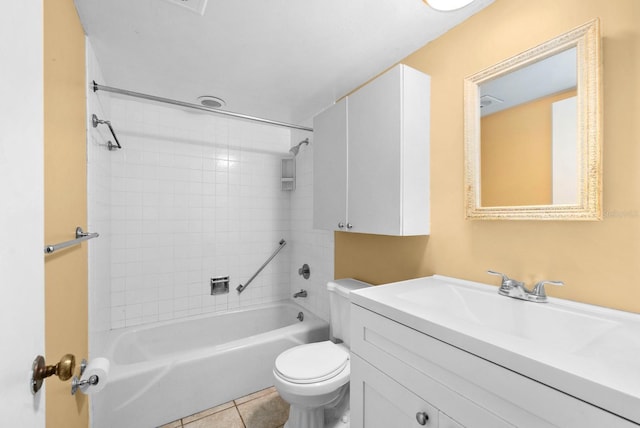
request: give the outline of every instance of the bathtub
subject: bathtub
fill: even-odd
[[[155,427],[273,385],[272,370],[276,357],[284,350],[300,344],[327,340],[329,335],[328,323],[292,302],[284,301],[234,311],[111,331],[107,340],[105,355],[111,362],[109,381],[105,388],[91,397],[92,428],[136,428]],[[296,319],[300,311],[304,314],[304,321]]]

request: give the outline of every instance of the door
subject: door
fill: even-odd
[[[401,102],[401,67],[395,67],[357,91],[349,97],[348,110],[348,174],[349,178],[348,197],[348,220],[354,232],[393,235],[401,234],[400,216],[401,210]]]
[[[44,270],[43,139],[43,2],[0,2],[0,47],[4,66],[0,67],[0,91],[2,98],[0,105],[0,121],[2,128],[0,140],[0,341],[2,348],[0,355],[0,413],[2,426],[28,428],[44,428],[44,391],[33,396],[28,388],[32,362],[35,356],[44,353]]]
[[[314,154],[313,159],[314,191],[313,224],[315,229],[346,231],[347,214],[347,99],[345,98],[321,113],[314,118]]]

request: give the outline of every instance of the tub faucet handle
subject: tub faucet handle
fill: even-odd
[[[309,265],[305,263],[302,267],[298,269],[298,274],[304,278],[305,279],[309,279],[310,275],[310,269]]]

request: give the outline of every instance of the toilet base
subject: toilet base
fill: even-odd
[[[303,414],[295,412],[290,412],[289,419],[285,424],[283,428],[297,428],[301,427],[310,428],[350,428],[350,411],[338,413],[332,409],[316,409],[319,410],[323,410],[323,415],[319,415],[315,412]]]
[[[311,409],[299,408],[295,406],[290,406],[289,417],[283,428],[324,428],[324,408],[317,408]]]
[[[325,406],[313,408],[300,407],[293,404],[290,405],[289,418],[283,428],[350,428],[350,418],[349,385],[346,385],[342,390],[339,396],[331,403]]]
[[[324,428],[350,428],[350,413],[349,398],[347,395],[346,399],[337,406],[332,408],[326,408],[324,413]]]

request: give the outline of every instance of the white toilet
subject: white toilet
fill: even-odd
[[[349,294],[353,290],[370,286],[369,284],[352,279],[342,279],[329,282],[327,288],[329,292],[332,340],[301,345],[286,350],[277,357],[273,371],[276,388],[282,398],[290,404],[289,418],[284,428],[349,428],[349,420],[350,338],[350,305]],[[333,343],[342,339],[342,343]],[[325,411],[328,415],[325,422]]]

